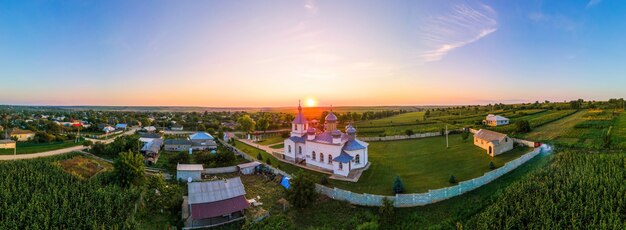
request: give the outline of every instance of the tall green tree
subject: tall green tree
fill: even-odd
[[[396,194],[403,193],[404,191],[404,186],[402,181],[398,175],[395,180],[392,188],[395,195]]]
[[[128,187],[133,184],[139,183],[143,179],[144,173],[144,157],[140,154],[129,151],[119,153],[119,156],[114,163],[114,175],[116,179],[122,187]]]
[[[256,123],[250,116],[246,114],[237,119],[237,122],[240,129],[248,133],[253,132],[255,129]]]
[[[310,175],[303,172],[298,172],[290,181],[290,189],[287,190],[287,194],[286,196],[291,205],[297,208],[304,208],[308,206],[314,202],[318,198],[318,194],[315,190],[315,184],[314,180]]]

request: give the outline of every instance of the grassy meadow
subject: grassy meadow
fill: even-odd
[[[17,148],[16,153],[19,154],[27,154],[43,152],[49,151],[66,148],[80,145],[83,143],[76,143],[73,141],[66,141],[62,142],[40,143],[33,143],[19,142],[16,144]],[[14,154],[14,149],[0,149],[0,155],[10,155]]]

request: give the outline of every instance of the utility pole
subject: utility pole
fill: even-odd
[[[446,123],[446,132],[445,130],[446,134],[446,144],[447,148],[449,148],[448,133],[448,126]]]

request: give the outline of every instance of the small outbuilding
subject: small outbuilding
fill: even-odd
[[[127,128],[127,124],[118,123],[117,125],[116,123],[115,129],[120,130],[126,130]]]
[[[246,175],[252,174],[256,172],[257,168],[262,164],[256,161],[254,161],[252,162],[246,163],[237,165],[238,168],[240,173]]]
[[[490,126],[497,126],[508,125],[509,123],[509,119],[500,115],[488,114],[485,120],[483,120],[483,124]]]
[[[496,156],[513,149],[513,140],[505,134],[483,129],[481,129],[474,134],[474,144],[477,146],[487,150],[488,155],[492,156],[492,157]]]
[[[178,164],[177,167],[177,174],[176,176],[177,180],[187,181],[191,180],[192,181],[201,181],[201,175],[204,169],[202,164]]]
[[[189,228],[210,227],[238,220],[245,219],[244,212],[250,205],[244,195],[246,194],[243,183],[239,177],[228,179],[204,182],[194,182],[188,184],[188,197],[183,202],[184,207],[183,214],[185,221],[185,227]]]

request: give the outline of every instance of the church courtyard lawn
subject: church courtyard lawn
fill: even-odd
[[[284,143],[279,143],[281,144],[277,144],[269,146],[270,148],[275,149],[279,149],[284,148]]]
[[[27,154],[43,152],[71,147],[80,145],[83,143],[74,143],[74,141],[66,141],[62,142],[40,143],[34,143],[18,142],[17,147],[16,154]],[[0,149],[0,155],[10,155],[14,154],[14,149]]]
[[[493,158],[487,155],[485,150],[473,145],[473,137],[471,136],[464,142],[460,135],[450,135],[450,148],[445,148],[445,137],[436,137],[398,141],[370,142],[369,153],[370,168],[364,172],[357,183],[340,181],[330,179],[328,187],[336,187],[354,192],[383,195],[393,195],[391,189],[396,176],[400,176],[404,183],[406,193],[415,193],[426,192],[430,189],[442,188],[452,185],[448,182],[450,175],[454,175],[459,182],[478,177],[489,171],[489,162],[493,161],[497,168],[509,161],[513,160],[530,151],[528,147],[520,147]],[[260,152],[264,162],[270,157],[271,165],[292,174],[304,169],[278,160],[268,153],[257,148],[236,140],[236,148],[255,158]],[[308,170],[304,170],[318,180],[322,177],[326,177],[330,175]]]
[[[471,136],[464,142],[460,135],[450,135],[450,148],[446,148],[445,137],[435,137],[409,140],[378,142],[370,142],[369,153],[370,168],[364,172],[357,183],[331,181],[333,186],[359,193],[386,195],[393,195],[392,188],[396,176],[400,176],[405,186],[405,193],[417,193],[426,192],[430,189],[447,187],[451,185],[448,181],[451,175],[455,176],[459,182],[482,176],[486,172],[490,171],[489,164],[492,160],[497,168],[531,150],[526,147],[520,147],[493,158],[487,155],[485,150],[473,145],[473,137]]]
[[[258,144],[267,146],[279,143],[281,143],[286,139],[279,135],[273,135],[275,136],[270,136],[262,140],[263,141],[255,142]]]

